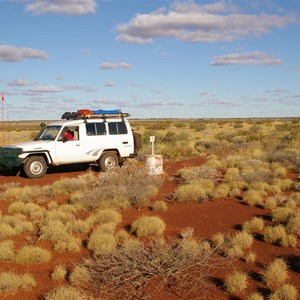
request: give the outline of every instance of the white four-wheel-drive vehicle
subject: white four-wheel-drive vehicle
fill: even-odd
[[[97,163],[102,171],[106,171],[115,167],[122,163],[126,158],[135,157],[140,143],[140,136],[132,131],[131,127],[126,117],[129,114],[123,114],[119,110],[107,111],[93,111],[81,110],[76,113],[65,113],[62,117],[64,120],[55,121],[41,128],[40,132],[32,141],[9,145],[0,148],[0,165],[11,169],[22,168],[26,176],[30,178],[40,178],[46,173],[48,166],[54,166],[78,163]]]

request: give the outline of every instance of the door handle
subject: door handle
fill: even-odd
[[[122,144],[128,144],[128,141],[123,141]]]

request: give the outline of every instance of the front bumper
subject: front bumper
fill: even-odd
[[[0,166],[7,168],[11,168],[20,166],[23,163],[22,159],[17,156],[22,153],[22,149],[20,148],[15,148],[1,147],[0,150]]]

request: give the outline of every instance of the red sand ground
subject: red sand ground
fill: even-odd
[[[270,211],[255,207],[246,206],[242,201],[232,198],[218,199],[200,204],[196,203],[176,204],[168,200],[178,185],[174,176],[180,168],[200,165],[204,162],[202,158],[197,157],[176,161],[171,160],[164,163],[164,170],[168,177],[161,187],[158,195],[153,200],[159,199],[168,201],[168,210],[164,212],[153,212],[148,208],[126,210],[122,213],[123,221],[122,226],[126,226],[142,214],[157,215],[161,216],[167,225],[166,236],[178,236],[182,229],[188,226],[194,228],[195,237],[211,238],[213,234],[220,232],[224,233],[237,232],[243,222],[257,216],[263,217],[267,225],[269,221]],[[296,249],[267,244],[257,237],[251,249],[257,256],[255,263],[246,263],[241,260],[232,260],[229,268],[216,271],[216,275],[212,279],[213,289],[206,299],[227,299],[231,300],[246,299],[249,294],[255,291],[263,293],[266,289],[259,278],[264,266],[268,264],[278,257],[282,257],[286,259],[289,265],[289,283],[295,285],[300,295],[300,255],[299,240]],[[49,264],[19,265],[1,261],[0,271],[10,271],[23,273],[28,272],[32,274],[37,282],[36,289],[20,290],[14,294],[0,294],[0,299],[38,299],[51,289],[63,283],[51,280],[49,275],[56,265],[63,264],[70,267],[84,257],[88,255],[88,251],[84,248],[81,253],[69,254],[53,252],[53,258]],[[250,276],[249,287],[244,295],[230,296],[222,287],[226,274],[230,273],[234,267],[246,271]],[[61,168],[51,172],[41,179],[29,179],[11,176],[0,176],[0,184],[15,182],[19,182],[21,186],[30,185],[43,185],[50,184],[62,177],[75,177],[85,172],[79,170],[65,173]],[[16,248],[27,243],[30,238],[33,243],[37,237],[25,235],[15,238]],[[4,214],[9,203],[1,200],[0,208]],[[165,297],[155,296],[155,299],[180,299],[173,294]],[[38,245],[50,248],[50,243],[38,241]],[[59,202],[67,201],[67,197],[62,197]]]

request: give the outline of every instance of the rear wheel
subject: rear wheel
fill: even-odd
[[[107,152],[103,154],[102,154],[99,160],[99,166],[102,171],[108,171],[118,166],[119,164],[119,159],[117,155],[115,153],[111,152]]]
[[[25,174],[28,178],[39,178],[43,177],[47,170],[47,165],[44,158],[41,156],[30,156],[25,162],[23,168],[23,170]]]

